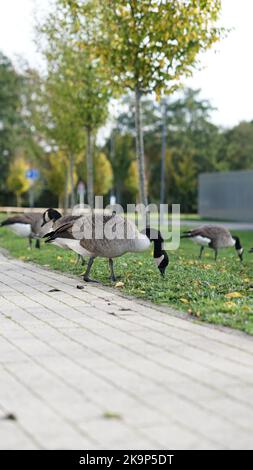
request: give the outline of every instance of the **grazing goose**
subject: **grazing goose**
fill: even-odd
[[[243,249],[241,245],[240,240],[237,236],[232,236],[230,232],[225,228],[220,226],[210,225],[204,225],[204,226],[184,232],[181,238],[188,238],[197,244],[201,245],[199,258],[200,260],[205,247],[209,247],[215,251],[215,261],[217,258],[219,249],[224,248],[231,247],[235,247],[236,250],[241,261],[243,260]]]
[[[46,243],[67,243],[70,248],[85,257],[90,257],[84,277],[84,281],[90,281],[89,275],[93,262],[96,257],[103,257],[108,258],[112,282],[116,280],[113,267],[113,259],[129,252],[139,252],[146,251],[150,246],[150,241],[154,242],[154,260],[162,276],[164,276],[169,260],[167,253],[163,249],[163,239],[160,232],[149,228],[145,229],[145,233],[140,233],[137,229],[134,223],[121,216],[113,214],[112,215],[98,214],[94,214],[90,215],[83,215],[66,223],[60,223],[56,230],[48,234]],[[72,240],[72,246],[69,244]]]
[[[40,242],[39,238],[42,238],[49,230],[49,225],[42,230],[42,213],[31,213],[27,213],[20,215],[16,215],[5,220],[0,224],[0,227],[7,227],[11,229],[15,234],[21,237],[27,237],[29,241],[29,247],[32,248],[32,239],[36,239],[35,246],[36,248],[40,248]],[[52,224],[51,220],[50,222],[51,226]]]

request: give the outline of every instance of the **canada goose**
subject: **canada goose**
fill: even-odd
[[[205,247],[209,247],[215,251],[215,260],[217,259],[218,251],[220,248],[235,247],[236,250],[241,261],[243,260],[243,249],[241,245],[239,237],[235,236],[232,236],[230,232],[225,228],[220,226],[210,225],[204,225],[204,226],[184,232],[181,238],[190,238],[194,242],[201,245],[199,258],[201,259],[203,251]]]
[[[21,237],[27,237],[29,241],[29,247],[32,248],[32,239],[36,239],[35,246],[36,248],[40,248],[40,242],[39,238],[42,238],[49,230],[49,226],[45,227],[45,229],[42,229],[42,214],[33,212],[31,213],[27,213],[13,216],[7,219],[0,223],[0,227],[7,227],[11,229],[15,234]],[[50,222],[51,226],[52,224],[51,220]]]
[[[67,223],[73,222],[77,220],[80,216],[76,216],[70,215],[62,216],[60,212],[51,208],[46,210],[43,214],[42,219],[42,228],[46,224],[51,223],[51,228],[46,232],[50,234],[53,231],[57,230],[58,227]],[[71,250],[76,252],[78,256],[77,261],[81,261],[82,264],[85,264],[81,251],[79,247],[79,243],[76,240],[64,238],[56,238],[52,243],[57,246],[66,250]]]
[[[167,253],[163,249],[163,239],[160,232],[149,228],[146,229],[144,233],[139,232],[134,223],[121,216],[113,214],[112,215],[98,214],[94,214],[87,215],[83,215],[67,223],[60,223],[56,230],[48,234],[46,243],[65,243],[67,239],[68,247],[85,257],[90,257],[84,277],[84,281],[90,281],[89,275],[93,262],[96,257],[103,257],[108,258],[112,282],[116,280],[113,267],[113,258],[119,257],[128,252],[139,252],[146,251],[150,246],[150,241],[154,242],[154,260],[162,276],[164,276],[169,260]],[[98,232],[100,236],[96,236]],[[72,247],[70,242],[72,239]]]

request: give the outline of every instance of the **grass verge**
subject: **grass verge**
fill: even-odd
[[[253,244],[253,232],[238,232],[245,250],[245,259],[241,265],[234,249],[221,250],[217,263],[213,259],[213,254],[212,250],[206,250],[202,261],[197,260],[199,248],[188,240],[183,240],[179,250],[170,253],[170,264],[167,270],[165,279],[162,279],[153,261],[152,252],[137,254],[128,254],[115,260],[115,273],[121,277],[118,289],[139,298],[148,300],[157,304],[171,306],[184,311],[199,320],[232,327],[246,332],[253,335],[253,255],[248,254],[248,250]],[[76,255],[51,245],[45,245],[42,240],[42,250],[33,249],[29,252],[27,240],[19,238],[8,229],[0,228],[0,246],[8,251],[11,255],[27,262],[31,261],[60,271],[79,275],[86,268],[76,264]],[[92,270],[92,277],[99,280],[106,285],[113,286],[108,277],[109,273],[108,264],[105,259],[97,259]]]

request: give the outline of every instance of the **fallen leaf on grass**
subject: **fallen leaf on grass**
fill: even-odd
[[[227,294],[224,296],[227,298],[242,298],[243,296],[241,293],[237,292],[231,292]]]
[[[184,298],[180,298],[180,301],[185,304],[188,304],[190,302],[188,300]]]
[[[121,282],[117,282],[115,285],[116,288],[120,288],[124,287],[124,283],[120,281]]]
[[[252,308],[248,307],[250,306],[245,305],[240,308],[245,312],[248,312],[252,311]]]
[[[234,302],[228,301],[229,302],[225,302],[224,305],[228,308],[233,308],[237,306],[238,305]]]

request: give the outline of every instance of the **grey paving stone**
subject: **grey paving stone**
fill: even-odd
[[[253,341],[251,337],[221,328],[215,328],[190,321],[171,309],[166,309],[136,301],[96,285],[87,284],[81,292],[75,288],[79,282],[76,278],[6,257],[0,253],[0,449],[130,449],[135,448],[152,449],[214,449],[253,448]],[[16,414],[17,421],[9,422],[1,418],[5,410]],[[49,293],[51,288],[58,288],[61,292]]]

